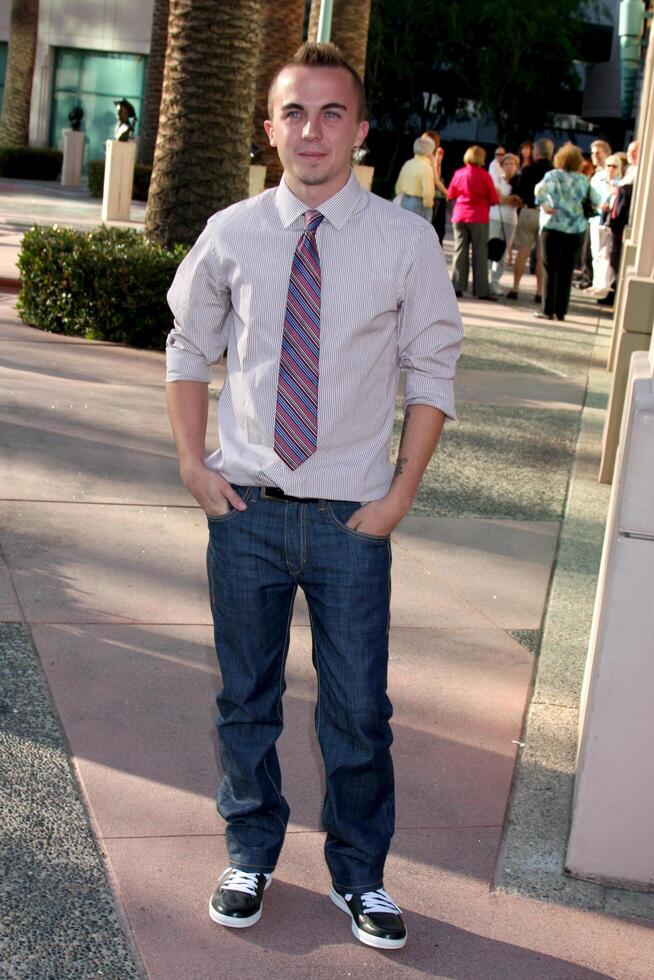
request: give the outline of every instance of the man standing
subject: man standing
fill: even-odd
[[[627,169],[623,177],[619,182],[620,186],[634,185],[637,173],[640,144],[640,140],[634,140],[628,145],[626,153],[627,157]]]
[[[362,82],[333,45],[305,44],[272,82],[266,131],[285,168],[281,186],[215,214],[180,267],[168,297],[176,322],[168,340],[168,404],[184,482],[209,517],[208,573],[217,652],[222,678],[217,725],[224,771],[217,806],[226,823],[230,863],[210,900],[210,917],[225,926],[240,927],[255,924],[282,846],[289,816],[275,744],[282,729],[282,697],[293,600],[298,586],[305,592],[310,615],[318,686],[316,727],[326,771],[326,792],[322,816],[332,901],[351,917],[353,934],[366,944],[389,950],[405,945],[406,931],[400,911],[383,888],[384,865],[394,828],[394,797],[387,683],[390,577],[390,533],[411,507],[420,479],[437,443],[446,416],[453,417],[453,373],[463,331],[435,231],[426,221],[359,188],[350,166],[352,152],[368,132]],[[219,451],[205,458],[209,368],[227,349],[227,379],[218,404]],[[388,456],[399,370],[405,370],[404,427],[395,470]]]
[[[507,299],[518,300],[519,285],[531,250],[535,244],[537,250],[536,265],[536,274],[537,284],[533,302],[541,303],[543,272],[539,244],[539,216],[540,210],[534,199],[534,191],[536,186],[553,167],[552,160],[554,145],[550,139],[540,139],[533,145],[533,163],[524,167],[520,175],[516,193],[523,203],[519,214],[515,245],[517,252],[515,259],[513,289],[506,294]]]
[[[584,237],[581,252],[581,280],[579,284],[581,288],[592,288],[594,278],[594,260],[600,248],[600,227],[603,222],[604,214],[598,213],[589,219],[587,232]],[[606,162],[612,151],[610,144],[603,140],[594,140],[590,147],[591,161],[595,169],[590,181],[591,185],[597,192],[600,198],[602,211],[606,211],[611,192]]]
[[[428,221],[432,221],[435,192],[435,177],[433,155],[436,149],[436,145],[430,137],[421,136],[414,141],[413,146],[414,157],[404,163],[400,171],[395,187],[396,198],[401,198],[400,206],[419,215]]]

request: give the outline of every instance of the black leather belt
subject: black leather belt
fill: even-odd
[[[304,497],[300,497],[287,494],[277,487],[271,487],[265,486],[260,488],[260,494],[262,498],[269,499],[305,503],[314,503],[318,502],[320,498]]]

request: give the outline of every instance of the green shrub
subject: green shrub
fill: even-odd
[[[147,201],[152,169],[150,165],[135,164],[132,199],[140,201]],[[101,198],[103,195],[105,160],[93,160],[88,163],[88,185],[91,196]]]
[[[104,160],[91,160],[88,164],[88,171],[87,175],[89,191],[92,197],[102,198],[103,194],[104,174],[105,165]]]
[[[17,146],[1,146],[0,151],[0,177],[36,180],[56,180],[61,172],[63,154],[57,149]]]
[[[123,343],[138,347],[162,349],[172,324],[172,316],[166,302],[166,294],[185,251],[181,245],[170,252],[148,241],[136,230],[103,227],[88,233],[55,226],[32,228],[24,234],[18,261],[21,278],[18,307],[22,319],[35,327],[52,332]]]

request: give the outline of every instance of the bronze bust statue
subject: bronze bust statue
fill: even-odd
[[[72,130],[76,132],[80,131],[81,122],[84,115],[84,112],[81,106],[74,106],[68,114],[68,118]]]
[[[134,107],[130,102],[124,98],[113,101],[116,108],[117,122],[114,134],[114,139],[119,141],[126,142],[130,139],[134,131],[134,125],[137,119]]]

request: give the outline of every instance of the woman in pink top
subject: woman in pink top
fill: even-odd
[[[484,168],[486,153],[482,147],[475,145],[468,148],[464,155],[464,166],[454,173],[448,189],[448,198],[455,201],[452,217],[454,237],[454,261],[452,279],[457,297],[461,297],[467,288],[469,269],[469,249],[472,245],[473,293],[477,298],[495,301],[495,297],[490,295],[489,286],[487,249],[489,214],[490,206],[501,203],[491,176]]]

